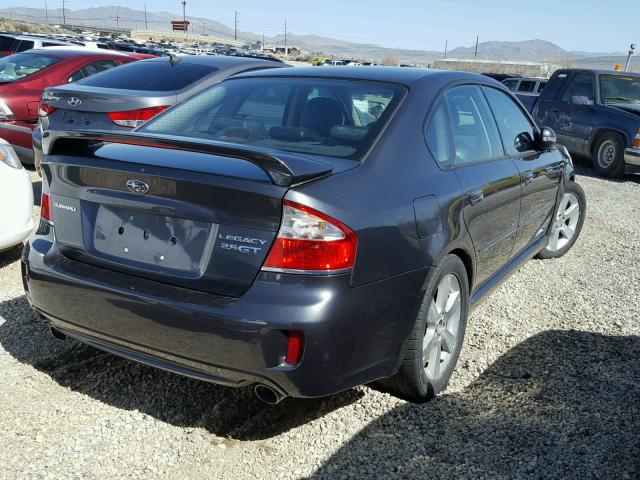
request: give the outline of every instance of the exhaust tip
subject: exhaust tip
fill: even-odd
[[[259,384],[261,385],[255,385],[254,390],[256,397],[265,403],[272,405],[276,405],[285,398],[285,396],[268,386]]]
[[[49,330],[51,335],[57,339],[62,341],[67,340],[67,336],[65,334],[53,327],[50,327]]]

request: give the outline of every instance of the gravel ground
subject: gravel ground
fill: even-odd
[[[0,478],[100,478],[125,477],[200,478],[565,478],[640,478],[640,230],[640,177],[629,177],[619,183],[595,178],[583,166],[579,180],[587,192],[589,208],[582,235],[572,251],[560,260],[531,261],[472,313],[461,360],[447,391],[426,405],[413,405],[366,386],[317,401],[288,399],[276,406],[263,405],[247,390],[233,390],[180,377],[114,357],[72,341],[60,342],[48,335],[46,323],[32,313],[21,290],[18,248],[0,255]],[[34,174],[34,188],[40,187]]]

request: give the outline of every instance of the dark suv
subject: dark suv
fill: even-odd
[[[69,336],[118,355],[194,377],[235,387],[254,385],[259,398],[274,403],[286,396],[320,397],[381,378],[392,392],[415,401],[425,401],[444,388],[452,374],[462,346],[469,309],[531,256],[558,257],[570,249],[581,230],[586,204],[565,148],[555,146],[553,131],[538,128],[505,86],[480,75],[401,68],[307,68],[263,70],[231,78],[165,111],[134,132],[58,131],[44,139],[42,222],[23,254],[24,288],[34,308],[50,320],[57,337]]]

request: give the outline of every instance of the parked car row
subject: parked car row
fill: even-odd
[[[253,386],[260,399],[273,404],[287,396],[312,397],[327,395],[378,379],[393,394],[421,403],[444,389],[454,370],[463,342],[469,309],[531,257],[552,258],[564,255],[579,237],[587,202],[575,179],[571,158],[550,128],[540,128],[505,85],[481,75],[410,68],[291,68],[265,60],[172,56],[130,63],[70,84],[46,89],[42,101],[41,226],[23,250],[22,273],[26,295],[33,307],[51,322],[52,332],[59,338],[71,337],[117,355],[204,380],[231,386]]]

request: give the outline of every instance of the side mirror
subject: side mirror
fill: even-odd
[[[557,144],[557,138],[555,133],[552,129],[547,127],[542,127],[540,134],[540,145],[541,149],[546,150],[551,148]]]
[[[591,100],[586,96],[575,95],[571,97],[571,104],[576,105],[587,106],[591,106],[593,105],[593,101]]]
[[[514,139],[514,144],[516,151],[521,152],[526,152],[534,149],[534,140],[531,136],[529,132],[522,132],[516,136],[515,141]]]

